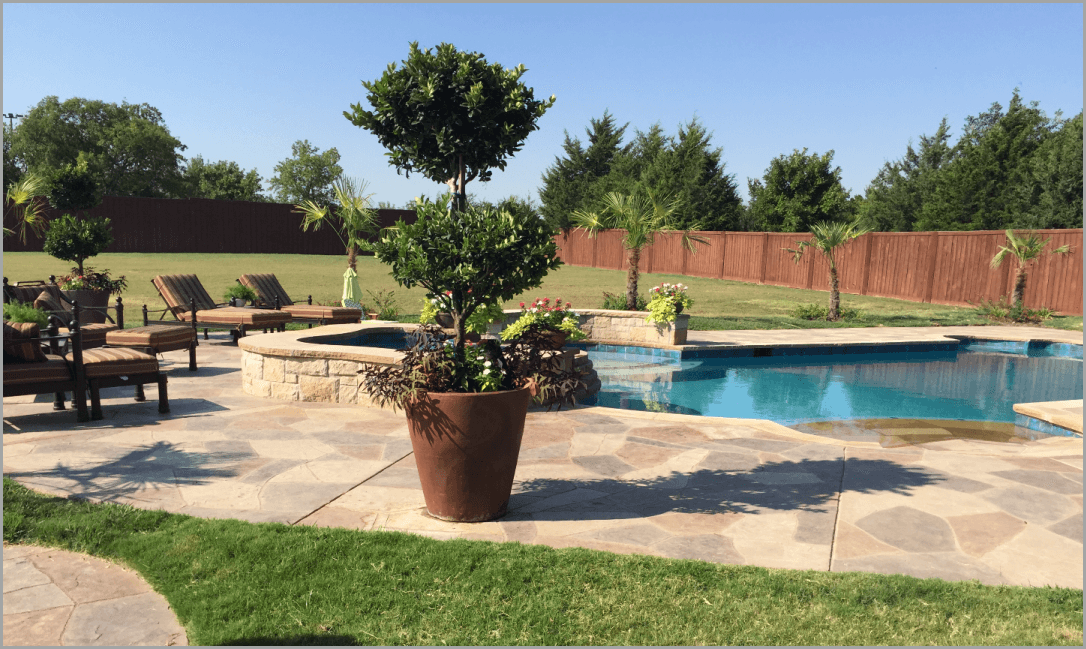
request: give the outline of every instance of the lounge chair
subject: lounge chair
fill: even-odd
[[[258,295],[258,305],[262,308],[276,308],[291,315],[292,322],[305,322],[318,325],[350,323],[358,323],[363,315],[361,309],[331,306],[312,305],[312,295],[308,296],[308,304],[295,304],[286,293],[274,274],[243,274],[237,281],[253,290]]]
[[[4,302],[26,302],[46,312],[58,327],[58,334],[64,335],[68,334],[67,325],[72,319],[72,303],[59,288],[54,276],[50,276],[50,281],[20,281],[10,286],[6,277],[3,281]],[[83,349],[102,347],[105,343],[106,334],[111,331],[124,328],[124,306],[119,296],[115,305],[104,307],[81,307],[82,312],[92,311],[107,322],[100,323],[81,323]],[[107,313],[111,308],[115,311],[116,320]]]
[[[252,308],[233,307],[213,301],[196,276],[192,274],[177,275],[159,275],[151,281],[168,307],[161,312],[160,321],[169,312],[179,321],[196,323],[197,327],[204,329],[205,340],[208,336],[208,328],[229,330],[235,342],[249,330],[255,329],[284,331],[286,323],[291,321],[290,313]]]
[[[169,413],[167,375],[160,371],[155,357],[132,349],[83,349],[81,328],[78,323],[79,307],[73,303],[74,317],[68,334],[57,334],[55,323],[51,323],[45,336],[40,335],[37,323],[4,323],[4,354],[3,383],[5,396],[54,393],[54,410],[64,410],[64,392],[72,392],[72,401],[76,408],[78,422],[103,419],[99,391],[105,387],[134,386],[136,401],[145,401],[143,384],[156,383],[159,389],[159,413]],[[88,418],[85,395],[89,389],[91,398],[91,411]]]

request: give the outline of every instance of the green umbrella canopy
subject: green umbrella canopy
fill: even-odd
[[[344,286],[342,300],[342,306],[350,308],[361,308],[361,290],[358,282],[356,270],[348,267],[344,274]]]

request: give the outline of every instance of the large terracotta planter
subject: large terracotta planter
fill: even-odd
[[[88,311],[85,307],[108,307],[110,294],[106,291],[92,290],[81,289],[79,290],[67,290],[63,292],[68,299],[72,301],[77,301],[82,309],[80,316],[80,324],[103,323],[107,322],[104,310],[94,311]]]
[[[450,329],[454,327],[454,322],[452,314],[447,312],[440,312],[435,315],[435,320],[438,325],[446,329]]]
[[[409,431],[428,513],[438,519],[462,522],[481,522],[501,517],[506,513],[522,439],[527,410],[531,396],[528,388],[515,390],[483,393],[429,393],[415,403],[406,406]]]
[[[545,332],[545,335],[550,344],[549,349],[556,351],[561,350],[564,346],[569,335],[567,332],[553,330]]]

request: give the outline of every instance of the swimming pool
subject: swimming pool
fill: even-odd
[[[1013,404],[1078,399],[1083,395],[1082,346],[1056,343],[993,341],[968,341],[945,343],[692,350],[679,351],[583,344],[603,384],[594,403],[600,406],[707,416],[765,419],[788,425],[830,421],[904,418],[915,419],[1015,422]]]

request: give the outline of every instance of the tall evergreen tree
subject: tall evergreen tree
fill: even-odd
[[[1033,203],[1030,214],[1020,216],[1013,224],[1013,228],[1030,229],[1061,228],[1083,228],[1083,115],[1081,111],[1077,116],[1066,122],[1037,148],[1030,163],[1030,178],[1027,191]]]
[[[572,213],[580,209],[597,210],[603,195],[609,191],[597,185],[599,180],[611,174],[616,158],[629,152],[629,145],[623,147],[621,143],[628,124],[618,127],[612,115],[606,110],[600,119],[590,119],[590,124],[586,131],[588,147],[584,147],[579,139],[573,138],[566,131],[563,146],[565,157],[556,157],[555,163],[545,171],[542,178],[543,186],[539,192],[542,205],[540,212],[549,225],[556,230],[567,231],[572,227]]]
[[[1050,120],[1037,106],[1037,102],[1024,103],[1016,87],[1006,114],[998,103],[976,117],[967,118],[965,132],[955,147],[954,158],[938,176],[930,200],[925,201],[915,227],[919,230],[993,230],[1010,228],[1021,216],[1031,214],[1034,197],[1028,187],[1032,180],[1031,158],[1045,140],[1050,137],[1058,119]]]
[[[863,201],[857,205],[858,215],[866,228],[877,231],[912,231],[925,202],[932,200],[937,174],[951,158],[953,149],[949,143],[949,128],[945,116],[933,135],[920,137],[919,150],[915,150],[910,142],[904,156],[899,160],[885,163],[874,180],[869,184]]]

